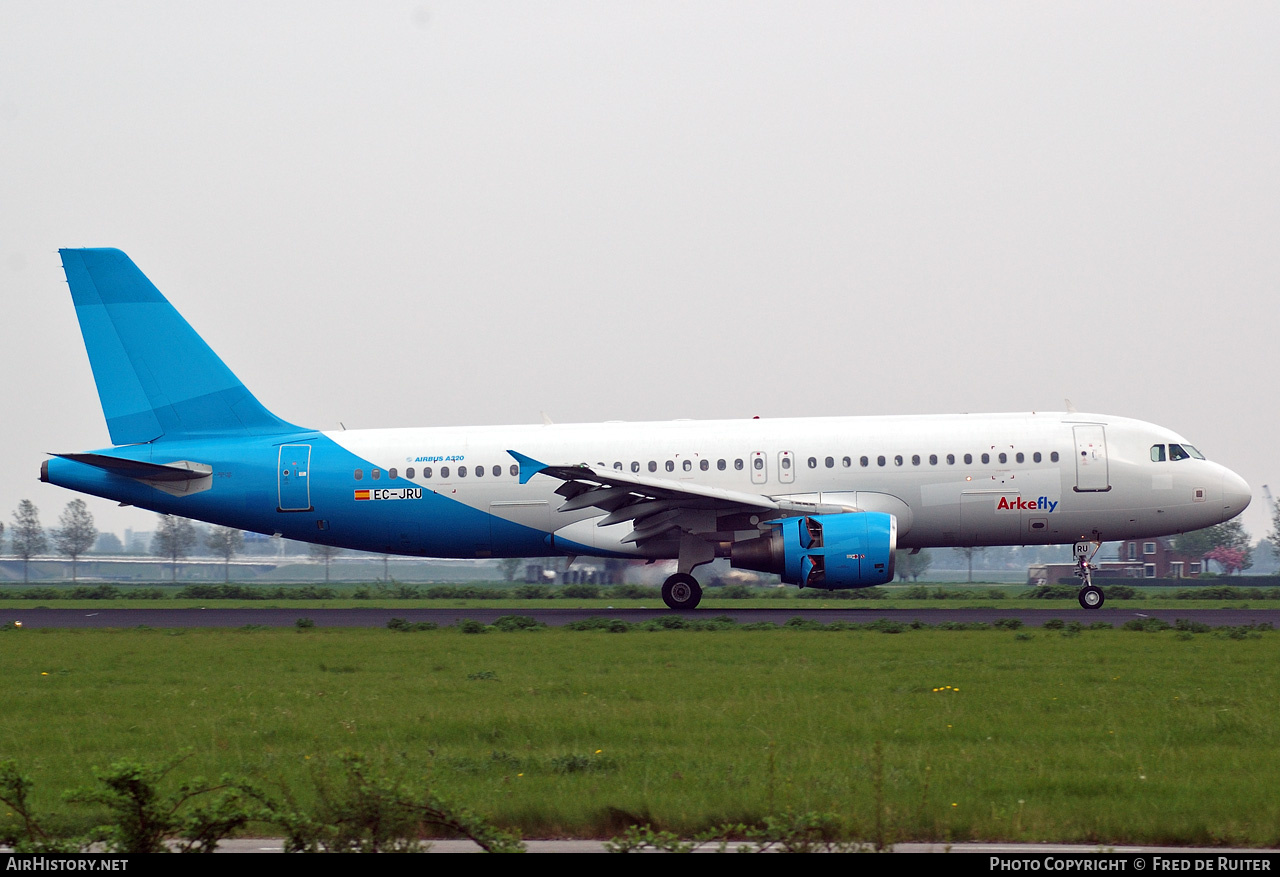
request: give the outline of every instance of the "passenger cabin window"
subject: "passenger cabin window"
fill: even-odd
[[[783,457],[780,464],[783,471],[791,469],[791,457]]]
[[[734,466],[735,470],[742,470],[744,467],[744,461],[740,458],[736,458],[734,462]]]
[[[833,468],[835,463],[834,458],[829,456],[824,459],[825,468]]]
[[[913,455],[911,459],[912,465],[916,466],[920,465],[921,459],[920,455]]]
[[[495,477],[499,477],[501,474],[501,466],[496,464],[492,468],[492,475]],[[622,464],[616,464],[614,468],[620,468]]]
[[[432,477],[433,471],[431,467],[424,467],[422,475],[423,479],[431,479]]]
[[[637,461],[633,461],[630,466],[632,472],[637,474],[640,470],[640,463]]]
[[[363,479],[363,470],[358,468],[354,470],[354,479],[358,481]]]
[[[869,467],[869,458],[866,456],[860,456],[860,467]]]
[[[374,480],[379,480],[381,475],[380,470],[376,469],[371,469],[371,478]]]
[[[998,456],[999,463],[1003,464],[1007,463],[1007,453],[1001,452]]]
[[[762,470],[764,467],[764,460],[760,457],[756,457],[753,462],[753,468],[757,470]]]
[[[699,463],[699,467],[701,471],[709,471],[709,460],[705,459],[701,459]]]
[[[929,461],[930,465],[937,465],[938,461],[938,456],[935,454],[931,454],[929,457]]]
[[[466,477],[468,471],[466,466],[458,466],[458,477]]]
[[[657,472],[657,465],[656,461],[648,461],[648,471],[652,473]]]
[[[405,477],[412,480],[415,476],[415,467],[408,467],[406,470]]]
[[[665,462],[665,468],[667,472],[673,472],[675,468],[674,462],[670,460]]]
[[[981,462],[984,464],[989,464],[990,460],[990,455],[987,453],[983,453],[981,456]]]
[[[877,457],[877,462],[878,466],[883,467],[886,465],[886,457],[882,455]]]
[[[692,461],[687,459],[683,461],[682,467],[685,472],[692,471]]]
[[[1059,462],[1059,453],[1055,451],[1051,453],[1050,458],[1051,462]]]
[[[1016,453],[1016,462],[1020,464],[1025,462],[1025,455],[1021,452]]]
[[[842,459],[842,466],[845,468],[849,468],[852,464],[852,459],[848,456],[844,456]]]
[[[722,458],[717,460],[717,469],[720,471],[725,471],[727,467],[727,461]]]
[[[896,466],[902,466],[904,462],[904,459],[902,455],[895,455],[894,462]]]
[[[817,467],[817,459],[814,457],[809,457],[807,461],[808,467],[812,469]]]
[[[1040,463],[1042,460],[1042,456],[1040,452],[1034,452],[1033,457],[1033,461],[1036,463]]]
[[[964,456],[964,463],[967,465],[972,464],[973,458],[971,454],[966,453]]]
[[[956,461],[955,455],[948,453],[946,458],[948,465],[954,465]]]
[[[390,480],[396,480],[398,477],[398,473],[397,469],[393,467],[394,468],[389,469],[388,474]]]
[[[450,477],[450,472],[449,467],[445,466],[440,468],[440,476],[442,479],[446,479]]]
[[[485,473],[485,468],[480,465],[476,465],[474,471],[475,477],[482,477]]]

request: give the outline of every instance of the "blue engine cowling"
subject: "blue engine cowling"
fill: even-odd
[[[893,515],[876,512],[851,512],[842,514],[805,516],[775,521],[771,532],[763,537],[734,545],[731,550],[732,566],[780,574],[785,583],[831,590],[868,587],[893,581],[896,544],[896,520]]]

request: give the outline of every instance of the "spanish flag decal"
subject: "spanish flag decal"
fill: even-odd
[[[370,491],[367,489],[363,490],[355,490],[354,495],[355,500],[370,500]]]

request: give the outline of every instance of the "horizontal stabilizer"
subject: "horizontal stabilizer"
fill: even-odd
[[[133,479],[173,496],[187,496],[209,490],[212,485],[212,466],[185,460],[162,464],[118,458],[110,455],[90,453],[75,453],[71,454],[54,454],[53,456],[90,466],[111,474]],[[42,468],[41,481],[48,481],[47,462]]]
[[[73,454],[53,454],[55,456],[92,466],[119,475],[139,480],[168,482],[173,481],[190,481],[211,476],[213,467],[204,464],[183,461],[167,464],[159,464],[123,459],[101,454],[83,453]]]

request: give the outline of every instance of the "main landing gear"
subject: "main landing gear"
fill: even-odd
[[[1101,589],[1091,582],[1092,560],[1101,546],[1101,542],[1081,542],[1075,543],[1074,550],[1077,566],[1075,575],[1081,579],[1081,587],[1078,597],[1080,605],[1086,609],[1097,609],[1103,606],[1105,598]]]
[[[674,610],[691,610],[697,607],[702,597],[702,590],[696,579],[691,575],[684,573],[678,573],[667,578],[662,587],[662,594],[663,600],[668,607]]]
[[[714,546],[704,540],[688,533],[682,533],[680,537],[677,573],[667,578],[662,587],[662,595],[665,604],[672,610],[691,610],[697,607],[702,597],[702,589],[698,582],[690,573],[695,567],[711,562],[715,556]]]

